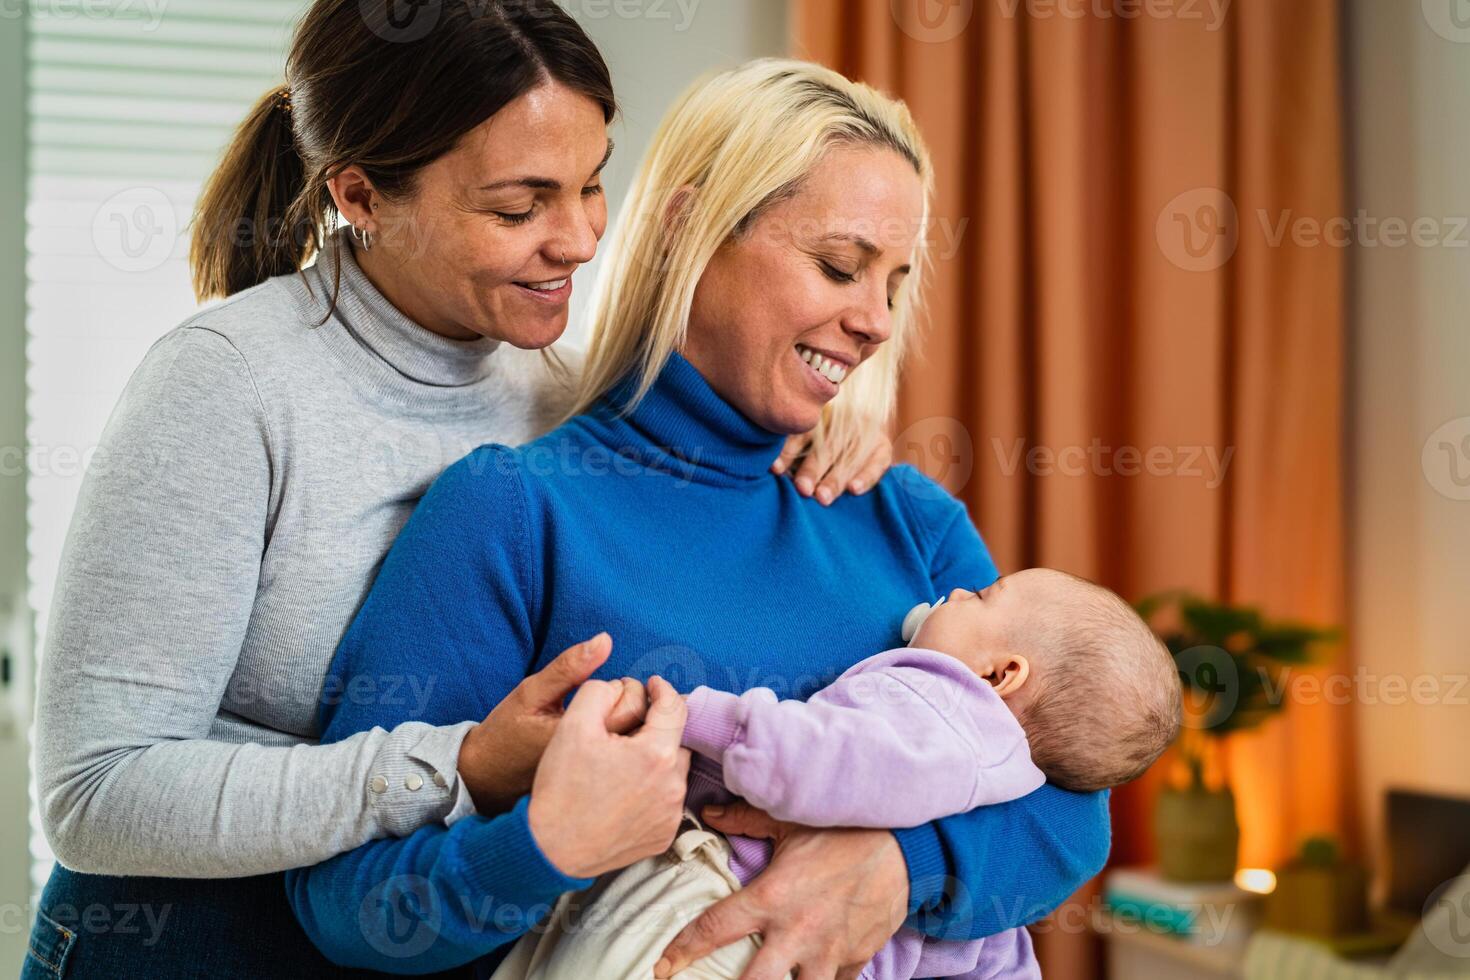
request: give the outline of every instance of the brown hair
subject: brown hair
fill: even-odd
[[[227,296],[307,265],[339,221],[327,182],[351,164],[362,168],[378,191],[393,200],[412,196],[418,171],[454,148],[461,138],[519,96],[550,79],[599,102],[609,122],[617,109],[608,69],[592,40],[553,0],[424,0],[403,15],[397,0],[316,0],[297,28],[286,64],[286,84],[263,95],[246,117],[204,189],[195,212],[190,254],[194,290],[200,301]]]
[[[1146,771],[1175,739],[1182,722],[1182,687],[1173,656],[1132,607],[1115,593],[1080,577],[1056,571],[1071,585],[1060,608],[1032,618],[1031,642],[1048,646],[1048,667],[1032,697],[1017,715],[1027,735],[1033,761],[1052,784],[1080,793],[1126,784]]]

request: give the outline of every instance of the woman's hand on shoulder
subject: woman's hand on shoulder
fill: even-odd
[[[799,459],[799,465],[791,475],[799,492],[806,496],[814,496],[824,504],[829,504],[845,493],[864,494],[874,486],[893,463],[893,444],[884,426],[876,423],[856,429],[847,441],[815,440],[812,432],[790,436],[771,469],[776,474],[787,473]]]

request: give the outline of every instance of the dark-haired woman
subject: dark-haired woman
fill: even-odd
[[[550,0],[434,4],[434,23],[408,40],[389,18],[390,2],[317,0],[298,29],[287,65],[288,86],[264,97],[245,122],[200,202],[190,257],[201,299],[228,297],[161,338],[132,377],[108,425],[73,519],[51,621],[39,701],[37,771],[44,828],[60,860],[42,898],[23,976],[260,978],[349,976],[315,951],[287,906],[281,872],[429,824],[509,808],[530,790],[530,774],[560,717],[563,700],[609,656],[606,636],[573,647],[523,683],[485,719],[438,727],[413,721],[319,746],[319,701],[365,699],[422,708],[435,693],[389,674],[342,691],[322,690],[327,667],[383,556],[419,497],[444,467],[483,443],[524,443],[563,416],[570,393],[539,353],[564,332],[572,272],[592,257],[607,220],[600,182],[615,105],[607,68],[590,39]],[[643,684],[618,684],[597,733],[564,738],[571,762],[546,776],[556,796],[619,812],[599,827],[603,848],[635,860],[666,847],[678,821],[687,755],[605,735],[631,731],[650,708]],[[824,496],[857,482],[872,486],[887,461],[886,439],[825,454],[863,460],[803,474],[823,480]],[[650,684],[655,703],[672,692]]]

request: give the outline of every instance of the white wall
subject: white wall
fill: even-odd
[[[613,220],[644,148],[648,144],[665,110],[690,82],[708,71],[731,66],[754,57],[787,54],[787,0],[559,0],[598,44],[609,66],[623,113],[611,133],[619,146],[605,174],[609,205]],[[596,260],[576,274],[568,342],[583,347],[588,326],[584,312],[598,268]]]
[[[1354,167],[1349,213],[1361,208],[1374,218],[1421,219],[1429,244],[1388,248],[1381,239],[1364,239],[1353,252],[1352,299],[1350,577],[1351,623],[1356,656],[1370,678],[1400,675],[1425,687],[1400,702],[1394,688],[1370,682],[1361,688],[1357,727],[1361,800],[1371,847],[1380,848],[1382,793],[1388,787],[1407,787],[1470,797],[1470,682],[1470,485],[1470,231],[1465,227],[1470,205],[1470,21],[1454,21],[1458,0],[1349,0],[1349,109]]]
[[[24,104],[24,17],[0,16],[0,119],[0,646],[11,646],[14,656],[29,658],[28,623],[19,621],[25,611],[25,480],[19,464],[24,443],[24,197],[25,177]],[[29,706],[29,670],[16,663],[14,685],[10,691],[0,690],[0,829],[0,975],[15,975],[23,956],[28,924],[28,804],[24,714]],[[18,620],[6,623],[6,609]]]

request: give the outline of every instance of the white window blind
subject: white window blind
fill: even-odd
[[[200,186],[250,105],[280,79],[291,26],[308,4],[303,0],[32,0],[27,12],[29,172],[26,222],[29,599],[36,621],[38,651],[43,651],[58,562],[84,470],[123,386],[150,344],[196,309],[187,273],[188,224]],[[52,863],[33,803],[31,835],[35,886],[41,887]]]

